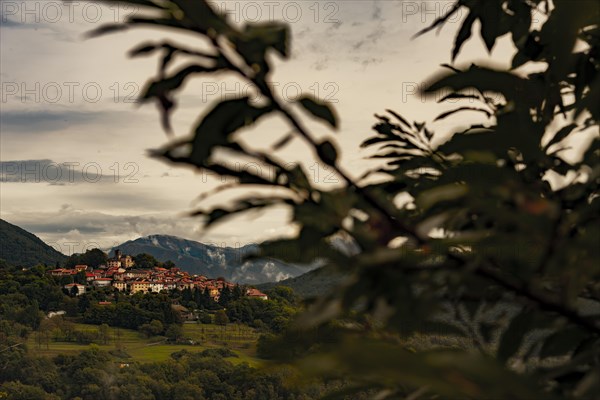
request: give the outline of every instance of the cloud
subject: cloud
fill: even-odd
[[[42,132],[51,132],[63,130],[76,125],[81,125],[97,123],[109,117],[109,113],[104,111],[91,112],[85,111],[3,111],[0,123],[0,130],[5,134],[9,132],[34,134]]]
[[[13,28],[11,29],[18,28],[25,28],[28,26],[27,25],[7,18],[4,16],[0,14],[0,28]]]
[[[129,240],[154,234],[167,234],[197,240],[194,234],[198,221],[191,219],[183,219],[170,213],[138,215],[139,216],[117,215],[101,212],[83,210],[68,206],[53,212],[25,212],[14,215],[2,216],[10,222],[19,226],[26,230],[34,233],[47,243],[65,254],[84,251],[90,248],[98,247],[106,250]]]
[[[100,183],[98,182],[110,183],[114,182],[114,177],[110,175],[104,175],[100,165],[96,163],[92,163],[64,162],[60,163],[49,159],[42,159],[38,160],[22,160],[0,161],[0,182],[7,183],[44,183],[52,185],[60,185],[82,183]]]

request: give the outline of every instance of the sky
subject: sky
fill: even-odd
[[[67,255],[93,247],[107,248],[149,234],[169,234],[213,244],[235,246],[291,233],[288,211],[280,208],[264,214],[252,214],[204,232],[198,220],[185,215],[198,206],[231,201],[227,194],[198,204],[198,195],[220,183],[215,178],[150,158],[147,152],[168,142],[160,124],[156,106],[135,104],[135,96],[141,92],[146,81],[157,73],[156,57],[129,59],[125,53],[143,41],[167,39],[189,46],[202,45],[197,39],[164,31],[134,30],[89,40],[83,34],[99,26],[142,13],[139,9],[81,1],[68,4],[52,0],[1,1],[0,50],[1,109],[0,116],[0,217],[32,232]],[[356,176],[370,166],[358,144],[371,134],[376,114],[390,108],[415,121],[432,121],[443,106],[421,97],[416,90],[449,61],[453,38],[465,13],[459,13],[437,35],[433,32],[414,40],[410,37],[448,10],[453,1],[350,0],[338,1],[215,1],[213,6],[227,13],[235,23],[275,20],[287,22],[292,31],[291,58],[285,61],[273,56],[275,72],[272,78],[276,93],[291,103],[301,93],[310,93],[331,102],[342,124],[336,133],[309,119],[307,124],[317,137],[336,137],[342,150],[342,164]],[[202,112],[219,100],[248,92],[248,87],[227,76],[214,76],[190,82],[180,94],[181,103],[173,118],[175,135],[186,136]],[[477,33],[456,60],[456,66],[469,65],[472,61],[503,66],[514,51],[507,38],[501,39],[489,56]],[[337,178],[326,167],[316,163],[306,147],[297,139],[278,154],[283,160],[302,163],[313,180],[320,185],[336,185]],[[264,150],[290,131],[283,121],[269,120],[241,135],[245,142]],[[430,125],[442,137],[466,122],[459,117]]]

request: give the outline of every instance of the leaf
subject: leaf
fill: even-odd
[[[298,101],[306,110],[314,116],[325,121],[334,128],[338,128],[337,119],[333,109],[327,104],[317,99],[313,98],[309,96],[304,96],[298,100]]]
[[[151,44],[143,44],[129,51],[129,53],[128,53],[130,57],[134,57],[142,55],[148,55],[152,53],[157,50],[161,49],[163,45]]]
[[[511,143],[504,144],[503,137],[492,131],[480,130],[475,130],[471,133],[455,133],[449,140],[438,147],[438,151],[448,155],[455,153],[463,154],[467,151],[472,151],[476,150],[485,151],[491,151],[500,156],[504,156],[508,147]]]
[[[146,42],[129,51],[128,56],[133,57],[144,55],[147,55],[158,50],[164,49],[171,53],[171,56],[176,53],[180,53],[192,56],[202,57],[211,60],[222,61],[218,56],[201,51],[184,48],[177,46],[165,41],[166,42],[158,43]]]
[[[147,86],[140,98],[142,101],[168,94],[173,91],[181,87],[190,74],[207,73],[218,71],[218,68],[205,67],[200,65],[190,65],[180,70],[170,77],[160,80],[152,82]]]
[[[430,129],[424,128],[424,131],[423,131],[427,140],[430,141],[431,141],[434,135],[434,132],[429,130]]]
[[[234,29],[229,26],[224,17],[214,11],[209,2],[202,0],[197,0],[193,1],[187,0],[170,0],[174,3],[182,10],[186,19],[189,19],[197,30],[209,36],[215,37],[215,34],[221,34],[228,35],[232,33]]]
[[[524,37],[525,38],[529,33],[532,20],[532,9],[526,2],[518,1],[511,1],[507,3],[509,11],[510,9],[514,15],[511,31],[513,42],[518,45]]]
[[[199,166],[204,166],[214,147],[221,146],[227,146],[229,142],[229,136],[240,128],[250,125],[263,116],[272,111],[272,107],[269,106],[260,108],[250,105],[248,96],[243,98],[224,101],[219,103],[204,116],[195,130],[195,134],[192,143],[193,148],[190,157],[193,164]]]
[[[199,210],[191,213],[191,216],[204,216],[208,218],[203,224],[207,228],[217,223],[223,222],[223,220],[242,213],[252,210],[261,209],[281,203],[284,199],[276,198],[261,198],[252,197],[243,199],[237,201],[235,206],[230,209],[218,208],[214,208],[208,211]]]
[[[459,10],[461,5],[459,1],[453,5],[453,6],[447,13],[442,16],[438,18],[429,26],[421,30],[411,37],[413,38],[420,36],[430,31],[439,26],[441,27],[447,20]]]
[[[561,356],[576,350],[579,344],[586,338],[586,334],[582,330],[575,327],[570,327],[551,334],[545,340],[539,354],[540,358],[552,357],[557,356]]]
[[[456,92],[470,88],[476,88],[482,92],[489,91],[503,94],[506,99],[521,103],[530,104],[537,104],[538,100],[542,98],[542,87],[540,82],[528,80],[511,73],[503,71],[480,67],[474,65],[464,72],[440,75],[430,84],[424,90],[425,93],[431,93],[446,89],[450,89]]]
[[[295,165],[292,169],[288,171],[289,181],[289,186],[298,188],[302,190],[311,190],[312,188],[310,183],[304,171],[300,165]]]
[[[396,388],[415,388],[426,386],[432,395],[423,398],[468,399],[554,399],[558,397],[550,393],[544,393],[537,386],[537,382],[500,366],[488,357],[478,356],[465,351],[431,350],[414,353],[397,344],[360,337],[352,339],[340,340],[322,345],[317,354],[309,352],[301,360],[300,366],[309,377],[341,376],[351,381]],[[391,398],[406,398],[404,395]]]
[[[272,48],[285,58],[289,57],[289,28],[287,24],[276,22],[268,22],[264,23],[248,25],[245,31],[252,39],[261,39],[265,45]]]
[[[408,128],[410,128],[410,125],[407,120],[397,113],[392,110],[388,109],[385,111],[391,114],[396,118],[403,124]]]
[[[441,98],[438,102],[440,103],[450,99],[466,99],[481,100],[481,98],[477,95],[472,95],[457,93],[451,93]]]
[[[279,140],[274,144],[272,145],[272,149],[275,150],[279,150],[288,144],[294,138],[294,134],[292,133],[288,133],[290,134],[287,134]]]
[[[317,146],[317,153],[319,157],[322,161],[328,165],[334,166],[337,163],[338,153],[334,145],[331,141],[326,140],[322,142]]]
[[[444,63],[439,65],[442,67],[448,69],[456,73],[457,73],[464,72],[451,65],[446,63]]]
[[[385,136],[375,136],[368,139],[367,139],[360,144],[360,147],[363,148],[371,146],[375,144],[386,142],[394,140],[390,138]]]
[[[247,24],[242,32],[237,33],[231,37],[237,51],[243,58],[247,65],[253,69],[255,74],[255,78],[262,82],[258,86],[266,85],[265,78],[270,68],[266,58],[267,49],[273,49],[285,58],[289,56],[289,29],[286,24],[275,22],[265,22],[261,23]]]
[[[484,109],[476,107],[468,107],[464,106],[466,107],[461,107],[456,109],[445,112],[437,116],[433,121],[437,121],[445,118],[455,113],[462,111],[476,111],[484,113],[489,119],[491,117],[491,113],[488,111]]]
[[[428,190],[422,191],[415,200],[417,206],[425,210],[430,208],[439,202],[456,200],[463,197],[468,193],[469,189],[465,184],[449,184],[447,185],[439,186]]]
[[[544,146],[543,151],[546,152],[550,146],[559,142],[560,142],[568,136],[577,126],[576,124],[572,123],[560,129],[546,145]]]
[[[118,23],[116,24],[105,24],[96,29],[86,32],[85,36],[88,38],[93,38],[107,34],[122,31],[129,29],[127,24]]]
[[[464,43],[471,35],[472,30],[472,26],[476,19],[476,15],[472,12],[470,12],[465,19],[458,33],[457,34],[452,52],[452,61],[454,61],[459,53],[461,48]]]
[[[489,53],[494,46],[497,38],[500,34],[501,24],[504,23],[503,16],[503,12],[499,1],[494,0],[485,3],[479,11],[478,16],[480,20],[481,30],[481,35]]]
[[[518,351],[525,336],[531,329],[533,325],[533,313],[529,310],[524,310],[511,320],[507,329],[502,334],[496,357],[503,363],[504,363]]]

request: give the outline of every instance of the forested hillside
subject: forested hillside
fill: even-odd
[[[39,264],[54,265],[58,262],[64,262],[67,257],[49,246],[36,236],[15,225],[11,224],[4,220],[0,219],[0,258],[12,265],[31,267]]]

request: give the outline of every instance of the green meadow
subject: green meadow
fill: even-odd
[[[256,344],[259,334],[252,328],[242,324],[230,324],[223,326],[208,324],[187,323],[183,325],[184,339],[176,344],[168,343],[164,337],[160,336],[148,338],[141,333],[133,330],[113,327],[109,328],[108,342],[104,343],[97,340],[89,344],[83,344],[61,340],[58,336],[50,334],[49,338],[42,340],[38,334],[34,333],[28,339],[27,346],[32,352],[41,356],[53,357],[59,354],[73,354],[95,346],[112,354],[116,360],[125,363],[135,362],[139,363],[158,362],[169,359],[171,354],[183,350],[191,352],[200,352],[212,348],[227,348],[238,356],[226,358],[234,364],[245,362],[252,366],[257,366],[261,363],[256,357]],[[100,327],[93,325],[76,323],[74,328],[79,331],[97,332]]]

